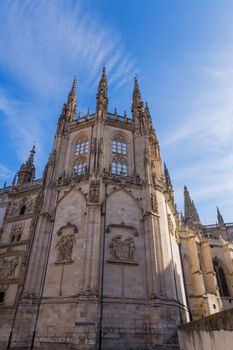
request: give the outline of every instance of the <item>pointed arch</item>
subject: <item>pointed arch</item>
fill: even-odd
[[[72,185],[69,190],[64,193],[62,197],[58,200],[58,204],[60,204],[63,199],[73,190],[74,190],[80,193],[83,197],[85,201],[86,204],[87,202],[87,200],[85,195],[79,187],[77,190],[76,185]]]
[[[223,265],[220,260],[216,257],[214,257],[213,262],[214,272],[215,270],[217,282],[219,288],[219,292],[221,297],[229,297],[230,295],[227,280],[224,270]]]
[[[132,193],[127,190],[126,188],[122,187],[120,188],[114,189],[111,193],[107,195],[106,202],[108,201],[110,197],[118,192],[122,191],[126,193],[128,195],[129,195],[136,205],[139,211],[140,211],[141,217],[143,214],[143,210],[136,198],[134,197]],[[103,206],[105,202],[105,199],[102,203]]]

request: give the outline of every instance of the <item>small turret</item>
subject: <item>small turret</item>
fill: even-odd
[[[97,118],[102,120],[103,118],[107,116],[108,102],[108,87],[106,75],[106,68],[104,67],[103,66],[101,78],[99,82],[97,95],[96,96],[96,108]]]
[[[21,185],[24,184],[29,183],[34,180],[35,174],[34,158],[35,152],[35,144],[31,150],[27,161],[22,164],[18,173],[18,178],[17,185]]]

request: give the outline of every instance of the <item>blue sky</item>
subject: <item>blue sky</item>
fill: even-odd
[[[133,81],[134,75],[137,74],[143,98],[148,101],[161,147],[162,158],[168,166],[175,190],[175,197],[179,209],[183,210],[183,184],[187,185],[196,204],[203,223],[216,223],[216,206],[218,204],[226,222],[233,221],[232,199],[233,193],[233,43],[232,0],[94,0],[39,0],[5,0],[0,2],[0,146],[2,151],[0,158],[0,186],[5,181],[9,184],[35,141],[37,150],[36,157],[37,176],[41,176],[51,147],[58,118],[75,74],[78,80],[78,111],[84,114],[89,106],[91,113],[95,107],[95,95],[102,65],[106,63],[109,83],[109,111],[113,111],[116,106],[120,115],[125,109],[130,116]]]

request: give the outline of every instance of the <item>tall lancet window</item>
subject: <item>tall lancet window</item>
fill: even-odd
[[[112,174],[114,175],[127,176],[127,145],[125,140],[123,137],[115,136],[112,140]]]
[[[75,154],[78,155],[84,154],[89,152],[89,140],[87,139],[83,139],[79,141],[76,145]]]
[[[114,137],[112,141],[112,152],[115,153],[126,155],[127,155],[127,147],[126,143],[124,139],[120,137]]]
[[[218,285],[219,289],[220,296],[224,297],[228,297],[230,296],[228,287],[224,271],[222,267],[220,266],[219,262],[216,258],[213,260],[213,264],[216,275]]]
[[[127,165],[126,161],[124,157],[122,157],[114,156],[112,162],[112,173],[113,175],[117,175],[126,176],[127,174]]]

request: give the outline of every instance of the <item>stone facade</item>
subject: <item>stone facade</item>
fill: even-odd
[[[208,236],[209,229],[201,225],[194,205],[185,189],[185,215],[181,222],[174,201],[172,185],[167,168],[162,169],[159,144],[152,124],[152,120],[148,106],[143,104],[139,87],[135,78],[132,108],[132,119],[109,113],[106,72],[104,67],[99,84],[96,100],[96,112],[76,119],[76,84],[75,80],[59,119],[52,149],[42,179],[35,180],[34,147],[9,188],[5,186],[0,193],[0,220],[1,226],[0,257],[0,290],[1,302],[0,349],[88,349],[144,349],[159,346],[169,350],[170,344],[175,344],[177,326],[188,321],[190,317],[197,318],[225,308],[225,301],[230,303],[232,294],[232,245],[223,232],[227,228],[223,221],[216,229],[222,232],[217,236]],[[215,271],[220,265],[224,267],[230,296],[226,297],[220,293]],[[219,266],[213,266],[214,257],[218,258]]]

